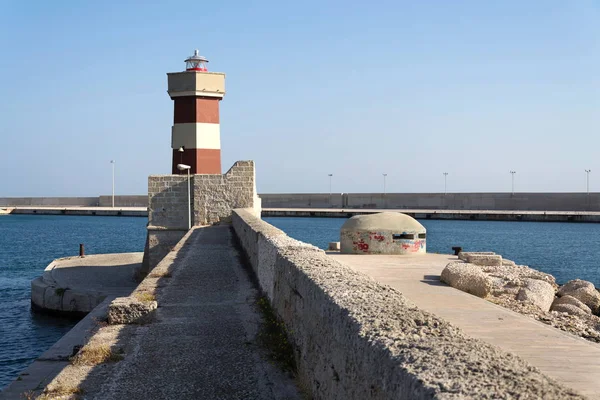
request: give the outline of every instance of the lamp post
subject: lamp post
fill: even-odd
[[[587,195],[589,195],[589,175],[591,171],[591,169],[585,169],[586,175],[586,183]]]
[[[332,205],[332,197],[331,199],[332,191],[332,178],[333,174],[328,174],[329,178],[329,202],[330,208]]]
[[[115,206],[114,198],[115,196],[115,160],[111,160],[110,162],[112,166],[112,208],[116,207]]]
[[[444,195],[448,194],[447,193],[447,178],[448,174],[447,172],[443,172],[444,178]]]
[[[384,209],[387,208],[386,193],[386,181],[387,173],[383,173],[383,207]]]
[[[514,195],[514,176],[516,173],[516,171],[512,171],[512,169],[510,172],[512,176],[512,195]]]
[[[180,154],[180,164],[183,164],[183,155],[185,150],[185,146],[180,146],[178,150],[178,151]]]
[[[190,191],[191,193],[190,184],[190,172],[191,166],[183,164],[179,164],[178,163],[177,168],[181,171],[187,170],[188,178],[188,230],[191,229],[191,198]]]

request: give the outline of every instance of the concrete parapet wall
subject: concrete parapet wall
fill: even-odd
[[[37,206],[45,206],[49,207],[53,206],[76,207],[112,207],[112,195],[102,195],[98,197],[8,197],[0,198],[0,206],[14,206],[18,207]],[[136,195],[115,195],[115,207],[148,207],[148,197]]]
[[[148,207],[148,196],[144,195],[122,195],[120,196],[115,196],[115,207]],[[102,207],[112,207],[112,195],[101,195],[98,200],[99,206]]]
[[[283,320],[295,349],[299,381],[317,399],[344,399],[348,398],[375,399],[475,398],[579,398],[573,392],[560,386],[520,359],[483,342],[466,337],[460,330],[431,314],[418,309],[399,292],[382,285],[334,260],[315,247],[292,239],[246,210],[234,210],[232,218],[233,226],[263,289],[279,317]]]
[[[452,193],[445,194],[429,193],[356,193],[332,194],[330,203],[328,194],[301,194],[260,194],[264,208],[323,208],[327,207],[350,208],[383,208],[416,209],[487,210],[557,211],[600,211],[600,193],[525,193]]]
[[[91,207],[98,206],[99,202],[99,197],[12,197],[10,198],[0,198],[0,206],[74,206]]]

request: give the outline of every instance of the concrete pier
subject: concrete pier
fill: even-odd
[[[44,271],[43,275],[33,280],[31,284],[31,295],[32,307],[38,311],[52,313],[77,316],[86,314],[90,312],[107,298],[113,298],[131,293],[137,284],[134,278],[134,271],[142,265],[143,252],[135,253],[101,254],[82,257],[68,257],[55,260],[48,265]]]
[[[456,260],[457,256],[431,254],[403,256],[387,255],[364,255],[330,254],[331,257],[400,291],[420,308],[433,313],[460,328],[470,336],[482,340],[519,356],[541,370],[546,375],[590,398],[600,400],[600,345],[584,340],[532,319],[441,283],[439,278],[442,270],[451,261]]]
[[[416,209],[378,209],[306,208],[262,208],[262,217],[314,217],[347,218],[354,216],[384,212],[398,212],[406,214],[414,218],[422,220],[430,219],[435,220],[470,220],[493,221],[519,221],[542,222],[585,222],[596,223],[600,222],[600,212],[560,211],[521,211],[499,210],[438,210]]]
[[[116,216],[139,217],[147,217],[148,215],[147,207],[76,207],[67,207],[55,206],[51,207],[39,206],[30,206],[26,207],[11,207],[11,214],[32,215],[66,215],[89,216]]]

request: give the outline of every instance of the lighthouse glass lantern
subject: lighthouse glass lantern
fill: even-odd
[[[186,64],[186,71],[193,71],[206,72],[208,71],[207,66],[208,60],[204,57],[199,55],[198,50],[194,50],[194,55],[185,60]]]

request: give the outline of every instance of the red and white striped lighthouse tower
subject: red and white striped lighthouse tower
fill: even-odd
[[[178,174],[177,164],[183,163],[191,166],[190,174],[221,174],[220,126],[219,121],[219,103],[225,93],[225,73],[208,72],[207,66],[208,60],[196,52],[186,60],[186,72],[168,73],[168,94],[174,102],[174,120],[172,130],[172,174]]]

